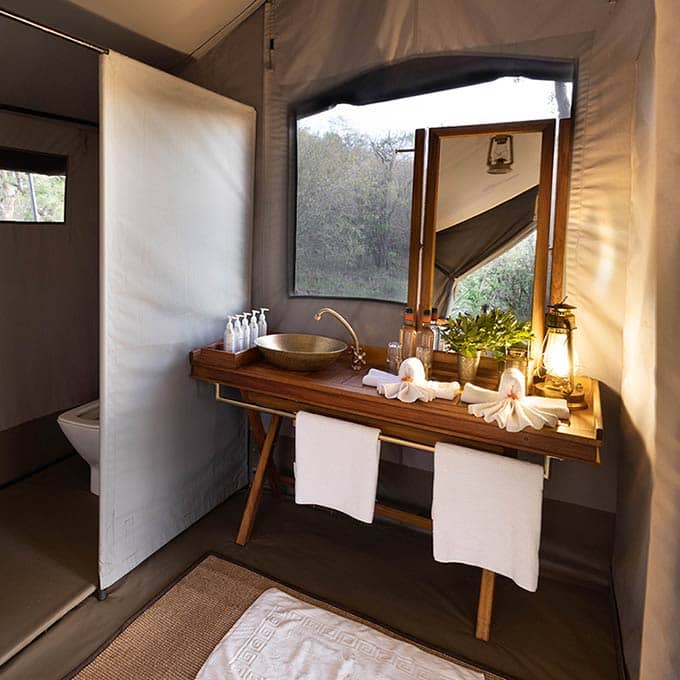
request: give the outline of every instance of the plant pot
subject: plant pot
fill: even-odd
[[[461,384],[461,386],[468,382],[472,382],[476,377],[480,361],[481,353],[478,351],[474,357],[466,357],[460,354],[457,354],[458,377]]]

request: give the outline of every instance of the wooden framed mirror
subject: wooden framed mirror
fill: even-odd
[[[536,339],[532,351],[534,356],[538,353],[542,336],[547,297],[553,302],[561,297],[571,139],[571,120],[560,121],[556,195],[553,202],[556,122],[552,119],[457,127],[431,128],[427,137],[427,164],[424,170],[425,188],[414,185],[414,225],[411,236],[411,266],[409,280],[409,303],[420,310],[438,306],[441,318],[461,310],[455,297],[460,284],[468,275],[484,271],[485,266],[497,262],[496,271],[507,273],[507,278],[491,283],[483,297],[471,297],[470,303],[478,302],[477,313],[482,304],[513,310],[521,320],[531,320]],[[424,162],[425,132],[416,137],[415,179],[418,179],[418,151]],[[422,207],[422,230],[415,228],[416,209]],[[512,257],[512,267],[504,267],[499,257]]]

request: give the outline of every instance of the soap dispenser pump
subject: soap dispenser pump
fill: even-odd
[[[242,349],[246,350],[250,348],[250,327],[249,318],[252,314],[249,312],[243,312],[242,331]]]
[[[233,323],[233,317],[229,315],[224,334],[223,345],[224,351],[232,353],[235,351],[234,348],[235,335]]]
[[[266,317],[265,316],[265,312],[270,311],[269,308],[260,308],[260,317],[258,321],[258,337],[261,337],[267,335],[268,330]]]
[[[259,327],[257,319],[258,310],[253,309],[249,327],[249,343],[250,347],[256,347],[256,340],[259,334]]]
[[[241,319],[242,315],[240,314],[235,315],[234,330],[234,351],[235,353],[239,352],[244,349],[242,341],[243,337],[243,329]]]

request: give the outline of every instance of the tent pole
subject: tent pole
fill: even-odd
[[[108,54],[108,49],[81,39],[27,18],[18,14],[0,8],[0,15],[9,19],[39,30],[54,36],[102,54]]]

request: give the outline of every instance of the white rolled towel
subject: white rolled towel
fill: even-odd
[[[376,387],[381,383],[388,383],[398,381],[398,376],[392,373],[373,368],[371,368],[361,381],[364,386]]]
[[[460,385],[457,381],[449,382],[428,381],[428,385],[435,390],[435,398],[450,400],[453,400],[458,394],[460,390]]]
[[[517,368],[511,368],[503,371],[498,391],[487,390],[467,383],[462,394],[462,401],[469,404],[468,412],[478,417],[482,417],[487,423],[496,422],[498,426],[511,432],[517,432],[529,427],[540,429],[545,426],[555,427],[560,419],[569,419],[569,412],[566,400],[540,397],[526,396],[524,375]]]
[[[390,399],[398,399],[404,402],[412,403],[418,400],[429,402],[436,398],[452,400],[459,391],[460,386],[458,382],[447,383],[435,381],[426,381],[425,376],[425,369],[419,358],[411,357],[402,362],[399,372],[398,381],[392,376],[392,382],[378,382],[377,387],[378,393],[383,395]]]
[[[399,369],[398,382],[386,383],[380,383],[377,387],[379,393],[384,395],[389,399],[398,399],[404,402],[411,403],[419,400],[427,402],[431,401],[435,398],[436,394],[435,390],[428,386],[425,376],[425,371],[422,363],[418,358],[410,357],[403,361]]]

